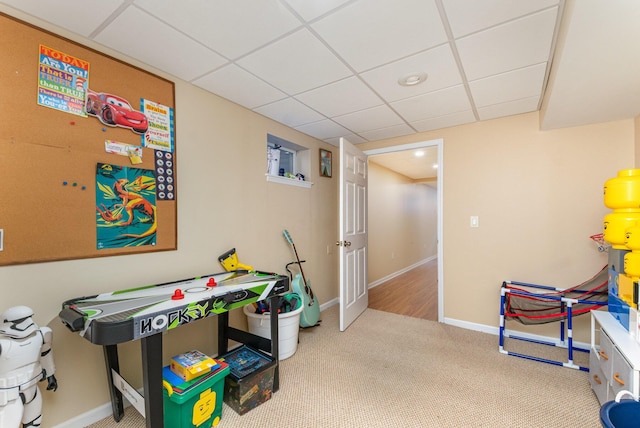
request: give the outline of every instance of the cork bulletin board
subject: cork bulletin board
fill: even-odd
[[[175,90],[172,82],[84,46],[0,13],[0,266],[172,250],[177,249],[177,204],[175,162]]]

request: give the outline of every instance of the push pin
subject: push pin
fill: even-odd
[[[208,279],[207,286],[209,287],[213,287],[217,286],[217,284],[214,278],[212,277]]]
[[[171,298],[173,300],[179,300],[184,299],[185,296],[184,295],[181,289],[176,289],[174,293]]]

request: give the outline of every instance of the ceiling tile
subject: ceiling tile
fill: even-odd
[[[295,98],[317,111],[328,117],[338,116],[346,113],[361,110],[382,104],[382,100],[364,84],[361,80],[354,76],[298,95]]]
[[[388,127],[389,126],[403,124],[403,120],[394,112],[390,108],[385,105],[381,105],[376,107],[347,114],[341,116],[333,117],[332,119],[346,128],[357,133],[373,129]]]
[[[299,131],[319,139],[324,140],[331,138],[340,137],[351,133],[349,131],[336,123],[328,119],[300,126],[294,128]]]
[[[233,64],[230,64],[220,69],[201,78],[194,80],[193,84],[248,108],[252,108],[273,102],[286,97],[284,93]]]
[[[546,91],[542,128],[549,129],[633,118],[640,116],[640,54],[640,1],[613,2],[585,1],[573,1],[564,7],[568,18],[563,20],[564,31],[557,50]]]
[[[214,1],[200,0],[178,1],[166,0],[135,0],[136,5],[197,40],[229,59],[235,59],[255,49],[268,43],[300,26],[301,22],[277,0],[218,0]]]
[[[220,66],[226,62],[222,57],[170,27],[138,9],[129,7],[101,32],[94,39],[99,42],[152,66],[188,81],[207,72],[212,69]],[[132,44],[132,40],[137,42]]]
[[[360,133],[360,135],[370,141],[374,141],[384,139],[397,137],[411,134],[415,132],[411,127],[406,124],[402,124],[379,129],[376,129]]]
[[[38,16],[47,21],[71,31],[79,34],[85,37],[89,36],[96,28],[125,2],[125,1],[82,0],[51,0],[43,2],[42,0],[2,0],[2,3],[23,11],[34,16]],[[90,10],[91,13],[82,14],[81,20],[78,16],[79,11]]]
[[[287,98],[282,100],[256,108],[254,111],[291,127],[295,127],[306,124],[319,121],[326,118],[293,98]]]
[[[353,73],[305,28],[286,37],[239,60],[238,64],[253,73],[261,76],[268,82],[291,95],[306,91],[346,77]]]
[[[424,132],[432,130],[450,127],[475,122],[476,120],[472,110],[467,110],[433,118],[411,122],[410,125],[415,128],[419,132]]]
[[[487,120],[502,117],[535,111],[538,109],[538,105],[540,100],[540,96],[534,96],[513,101],[482,107],[477,109],[480,120]]]
[[[354,134],[348,134],[337,137],[334,137],[322,140],[329,143],[337,147],[341,146],[340,145],[340,138],[343,138],[352,144],[359,144],[368,141],[359,136]]]
[[[324,0],[320,1],[298,0],[283,0],[287,3],[307,22],[312,20],[352,0]]]
[[[453,35],[457,38],[510,20],[558,4],[560,0],[530,0],[526,1],[500,0],[484,0],[480,1],[458,0],[442,0]]]
[[[457,85],[463,83],[459,72],[458,67],[448,43],[440,46],[392,63],[382,66],[361,74],[363,79],[388,102],[400,100],[444,88]],[[413,86],[401,86],[397,80],[407,75],[425,72],[428,76],[426,82]]]
[[[354,67],[355,71],[364,71],[432,47],[444,43],[447,38],[434,0],[368,0],[351,3],[313,24],[312,28],[343,58]]]
[[[399,113],[406,121],[411,122],[437,117],[451,113],[470,110],[471,106],[466,92],[464,86],[460,85],[454,87],[441,90],[391,103],[391,107]]]
[[[471,93],[476,106],[481,107],[517,100],[524,98],[541,95],[546,68],[546,63],[536,65],[475,81],[469,83]]]
[[[535,64],[548,60],[553,37],[557,12],[557,7],[525,17],[455,41],[468,80],[473,80]]]

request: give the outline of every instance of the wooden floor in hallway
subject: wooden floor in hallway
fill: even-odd
[[[374,287],[369,290],[369,308],[428,320],[437,321],[438,315],[438,289],[437,276],[438,268],[436,258],[413,269]]]

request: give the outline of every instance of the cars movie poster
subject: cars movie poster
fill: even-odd
[[[145,114],[134,109],[127,100],[117,95],[103,92],[98,92],[88,89],[87,92],[86,109],[86,113],[96,117],[104,124],[110,126],[128,128],[139,134],[145,134],[148,129],[148,120]]]
[[[86,61],[40,44],[39,52],[38,95],[38,104],[47,107],[85,117],[84,103],[88,86],[90,64]]]

